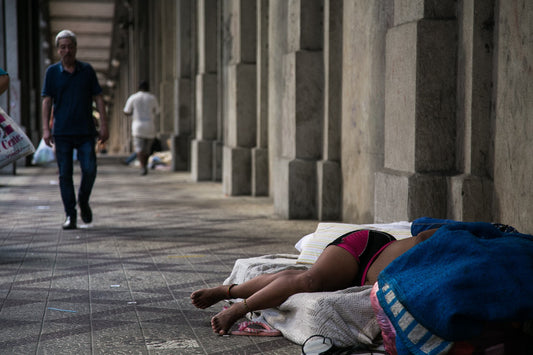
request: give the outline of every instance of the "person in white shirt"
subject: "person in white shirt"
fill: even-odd
[[[132,115],[132,132],[134,149],[141,166],[141,175],[146,175],[148,172],[147,165],[153,140],[156,136],[155,121],[155,115],[159,113],[159,107],[157,98],[153,94],[149,93],[149,86],[146,81],[142,81],[139,85],[139,91],[131,95],[127,100],[123,110],[126,115]]]

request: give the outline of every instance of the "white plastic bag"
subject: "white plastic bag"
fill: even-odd
[[[46,144],[42,138],[35,152],[32,159],[32,164],[37,165],[42,164],[44,165],[54,161],[55,159],[55,154],[53,148],[47,145]]]
[[[1,168],[21,158],[34,152],[35,148],[32,143],[23,131],[5,111],[0,106],[0,168]]]

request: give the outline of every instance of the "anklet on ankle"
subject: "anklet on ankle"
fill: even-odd
[[[229,298],[233,298],[231,294],[231,289],[238,284],[232,284],[230,285],[229,286],[227,292]]]
[[[252,312],[248,305],[247,304],[246,299],[242,299],[244,300],[242,302],[245,308],[246,313],[250,313]]]

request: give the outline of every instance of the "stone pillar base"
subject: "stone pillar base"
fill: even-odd
[[[171,137],[171,148],[172,158],[171,167],[172,171],[189,171],[189,163],[190,141],[190,137],[186,136],[175,135]]]
[[[293,159],[295,160],[280,159],[276,161],[276,174],[273,174],[273,178],[277,180],[274,183],[276,187],[274,193],[274,207],[275,213],[286,219],[317,219],[316,199],[317,173],[316,161],[311,160]]]
[[[214,140],[217,136],[217,109],[218,105],[217,98],[217,74],[209,73],[201,73],[196,76],[196,137],[199,139],[209,139]]]
[[[318,215],[318,219],[323,221],[326,220],[340,220],[341,216],[342,180],[340,164],[334,161],[319,161],[317,165],[318,197],[317,195],[318,203],[317,202]]]
[[[224,146],[223,151],[223,175],[222,182],[224,195],[225,194],[229,196],[246,195],[250,195],[251,191],[251,151],[249,148],[233,147]]]
[[[268,164],[269,154],[268,150],[263,148],[252,148],[252,173],[251,192],[252,196],[268,196],[269,192],[269,168]]]
[[[493,183],[489,179],[470,175],[458,175],[449,178],[449,189],[450,191],[448,204],[449,218],[461,221],[482,221],[493,222],[492,209],[492,203]]]
[[[193,181],[208,181],[212,180],[212,141],[198,140],[193,140],[191,144],[191,177]]]
[[[447,176],[413,173],[407,173],[390,170],[380,172],[376,173],[375,190],[375,223],[387,223],[397,221],[410,221],[423,216],[427,216],[437,218],[447,218]]]
[[[222,143],[218,141],[214,141],[212,146],[213,156],[212,167],[213,165],[212,176],[213,181],[220,182],[222,181],[223,171],[222,172],[223,167],[222,163],[223,155],[223,145]]]

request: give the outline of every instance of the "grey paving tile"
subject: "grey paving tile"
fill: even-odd
[[[286,221],[275,218],[270,198],[224,197],[219,182],[192,183],[188,173],[153,171],[146,177],[137,176],[137,170],[112,163],[112,159],[104,159],[99,166],[99,172],[91,201],[95,221],[87,228],[64,232],[60,227],[63,220],[63,209],[60,201],[55,167],[37,168],[19,168],[17,176],[0,176],[0,211],[3,221],[0,230],[0,354],[300,354],[300,347],[283,338],[241,337],[223,337],[215,335],[210,328],[210,318],[222,308],[221,304],[200,311],[190,304],[190,293],[198,288],[220,284],[230,273],[236,259],[266,254],[294,252],[293,245],[298,239],[316,228],[316,221]]]

